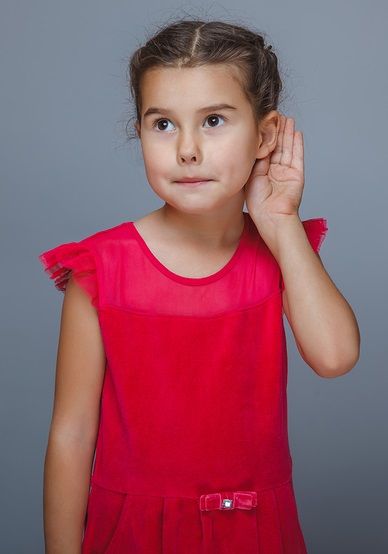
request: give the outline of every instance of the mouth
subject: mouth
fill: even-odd
[[[194,176],[196,177],[185,177],[175,180],[174,182],[180,185],[190,187],[194,187],[198,186],[203,185],[213,180],[211,179],[210,179],[198,176]]]

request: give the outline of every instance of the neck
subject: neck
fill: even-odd
[[[189,214],[182,212],[167,204],[162,207],[160,212],[165,224],[172,230],[178,232],[183,239],[195,242],[202,242],[211,247],[224,244],[229,244],[238,241],[242,233],[244,226],[243,206],[244,200],[242,199],[232,210],[229,205],[226,209],[221,208],[216,212],[212,212],[208,214]]]

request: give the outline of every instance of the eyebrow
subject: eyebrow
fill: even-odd
[[[237,108],[226,103],[222,103],[204,107],[197,111],[200,113],[204,113],[215,112],[223,110],[236,110]],[[144,114],[144,118],[155,114],[166,115],[172,112],[168,109],[155,107],[150,107]]]

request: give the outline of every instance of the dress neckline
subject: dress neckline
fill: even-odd
[[[170,270],[164,265],[159,260],[152,252],[143,238],[132,221],[130,224],[134,235],[140,248],[152,264],[163,274],[172,280],[187,285],[205,285],[216,281],[220,279],[229,272],[238,260],[244,248],[247,241],[249,224],[249,215],[245,212],[243,212],[244,218],[244,227],[236,249],[234,253],[227,263],[220,269],[216,272],[210,275],[198,278],[179,275]]]

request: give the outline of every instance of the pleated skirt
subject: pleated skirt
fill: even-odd
[[[299,522],[292,481],[284,485],[261,491],[222,491],[197,498],[167,497],[144,495],[124,494],[106,489],[93,484],[89,498],[88,513],[83,544],[82,554],[237,554],[307,554],[306,548]]]

